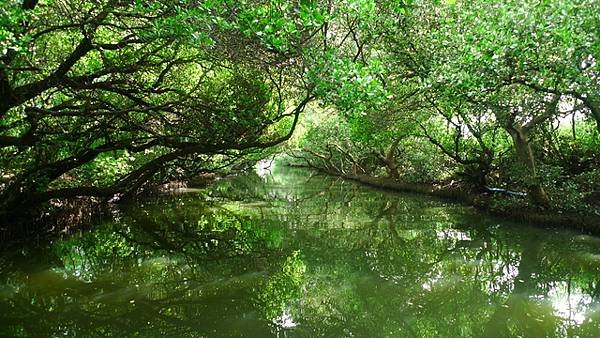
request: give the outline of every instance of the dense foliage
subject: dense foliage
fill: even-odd
[[[599,26],[600,8],[596,1],[579,0],[575,1],[414,1],[409,6],[398,8],[391,2],[360,1],[352,14],[336,16],[331,24],[337,35],[329,39],[338,44],[312,73],[318,94],[330,110],[307,122],[307,132],[291,155],[303,158],[309,165],[348,175],[383,175],[409,182],[454,184],[458,182],[475,191],[490,191],[490,187],[527,193],[529,205],[584,211],[597,204],[600,187],[600,114],[600,74],[597,63],[600,52]]]
[[[85,196],[128,198],[138,193],[150,184],[154,184],[189,176],[223,166],[242,156],[277,144],[290,137],[300,113],[310,98],[307,88],[300,80],[302,69],[298,51],[315,21],[304,17],[312,13],[308,6],[298,13],[282,0],[270,3],[218,1],[48,1],[4,1],[0,7],[0,60],[0,171],[2,178],[0,189],[0,215],[38,205],[52,199]]]
[[[386,175],[397,181],[452,184],[458,182],[475,191],[485,191],[489,186],[527,192],[529,204],[545,208],[554,207],[582,211],[598,203],[600,187],[600,75],[598,71],[600,8],[595,0],[549,1],[481,1],[301,0],[129,1],[107,0],[8,0],[0,4],[0,218],[36,209],[53,201],[86,196],[106,200],[127,200],[155,185],[231,166],[240,159],[257,160],[267,150],[290,138],[303,111],[302,127],[288,153],[309,165],[344,174]]]

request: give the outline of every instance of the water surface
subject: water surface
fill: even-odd
[[[469,208],[428,197],[375,190],[333,177],[316,175],[304,170],[276,167],[270,172],[263,171],[220,181],[207,190],[192,190],[180,196],[159,199],[126,208],[90,230],[0,256],[0,336],[71,337],[505,337],[600,337],[600,238],[572,232],[536,228],[484,216]]]

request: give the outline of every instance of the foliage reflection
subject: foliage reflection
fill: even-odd
[[[278,168],[266,176],[251,175],[224,180],[207,191],[154,201],[125,210],[112,222],[100,225],[95,230],[57,241],[41,254],[29,254],[25,257],[5,257],[0,263],[3,284],[0,290],[1,335],[136,336],[303,336],[436,337],[440,336],[513,337],[569,336],[592,337],[600,335],[600,238],[548,229],[537,229],[484,217],[464,207],[417,196],[401,195],[361,187],[349,182],[304,171]]]

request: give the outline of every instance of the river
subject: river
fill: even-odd
[[[159,198],[123,208],[90,229],[0,255],[0,336],[67,337],[492,337],[600,337],[600,238],[569,231],[533,227],[486,216],[468,207],[430,197],[377,190],[334,177],[319,175],[306,170],[275,166],[269,170],[221,180],[206,189],[191,189],[180,195]]]

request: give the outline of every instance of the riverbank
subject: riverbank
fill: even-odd
[[[34,209],[8,216],[0,215],[0,251],[10,245],[21,245],[22,243],[42,241],[47,238],[69,234],[73,232],[91,228],[92,224],[111,219],[118,212],[120,205],[149,200],[162,196],[174,195],[179,194],[188,189],[205,188],[216,181],[226,176],[213,173],[202,173],[183,181],[172,181],[151,186],[140,194],[128,201],[120,201],[117,197],[109,200],[92,197],[80,197],[65,199],[53,199],[46,205],[38,209]]]
[[[352,175],[317,169],[324,174],[336,176],[376,188],[401,192],[419,193],[450,200],[472,206],[481,211],[494,216],[538,226],[559,228],[575,230],[590,234],[600,235],[600,216],[593,214],[585,214],[565,212],[558,210],[546,210],[520,205],[511,205],[509,197],[499,196],[494,196],[488,193],[478,193],[457,185],[443,185],[419,183],[406,183],[383,177],[374,177],[366,175]],[[504,199],[508,203],[503,203],[501,208],[494,204],[500,199]]]

